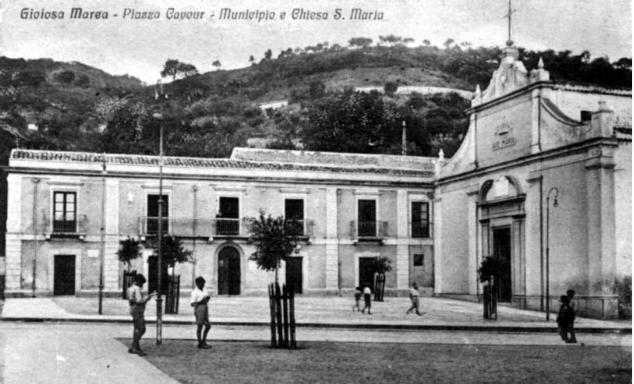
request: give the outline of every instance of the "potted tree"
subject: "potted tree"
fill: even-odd
[[[375,301],[383,301],[384,292],[385,288],[385,273],[386,273],[392,270],[391,260],[386,257],[377,257],[374,262],[375,277],[374,288],[374,297]]]
[[[163,266],[158,266],[160,267],[166,266],[169,274],[167,277],[167,287],[165,309],[165,313],[178,313],[178,309],[180,289],[180,276],[175,275],[174,270],[176,263],[190,262],[192,259],[192,251],[184,248],[180,239],[174,236],[163,236],[161,245],[162,251],[162,262]],[[157,256],[157,252],[155,247],[154,255]]]
[[[484,315],[484,319],[497,319],[497,305],[496,284],[496,280],[500,271],[500,263],[496,258],[489,256],[483,259],[480,267],[478,270],[480,282],[483,284],[483,293]]]
[[[294,299],[293,292],[287,291],[285,286],[282,292],[278,283],[278,273],[282,260],[286,260],[292,253],[298,244],[301,233],[301,227],[294,220],[286,220],[281,216],[275,218],[260,211],[259,218],[249,218],[249,227],[250,233],[249,242],[255,246],[255,252],[250,256],[250,260],[255,261],[259,269],[275,272],[275,282],[269,286],[269,299],[271,315],[271,347],[295,347],[294,306]],[[282,296],[284,300],[284,306],[282,306]],[[290,341],[289,338],[289,325],[290,327]],[[284,317],[284,323],[281,322]]]
[[[140,242],[133,238],[128,237],[128,238],[120,241],[117,253],[119,261],[126,265],[126,269],[123,273],[122,294],[122,299],[127,299],[127,289],[132,283],[136,274],[136,271],[131,271],[131,262],[141,256],[141,247]]]

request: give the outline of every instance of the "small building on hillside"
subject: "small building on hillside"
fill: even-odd
[[[433,288],[433,251],[432,200],[436,158],[387,156],[237,148],[229,159],[165,157],[163,170],[164,232],[181,239],[185,248],[193,251],[193,262],[177,265],[174,272],[181,276],[181,288],[190,289],[195,276],[202,275],[216,294],[263,294],[274,276],[258,269],[249,256],[256,250],[247,240],[249,235],[245,219],[258,216],[260,209],[274,216],[292,217],[303,224],[303,240],[291,258],[283,265],[280,276],[300,293],[335,293],[371,282],[374,276],[374,260],[378,257],[390,258],[393,269],[386,276],[386,294],[404,294],[415,280],[431,295]],[[149,289],[156,287],[157,264],[151,244],[158,232],[159,157],[153,156],[24,150],[12,150],[8,171],[8,214],[6,248],[6,295],[56,295],[97,293],[100,269],[103,261],[105,291],[111,294],[120,292],[124,267],[116,258],[120,241],[129,237],[141,240],[146,246],[142,257],[133,263],[133,268],[149,277]]]

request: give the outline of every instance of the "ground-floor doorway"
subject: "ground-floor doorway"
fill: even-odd
[[[511,234],[510,227],[493,228],[493,256],[499,263],[500,269],[497,281],[498,300],[501,302],[511,302],[512,296],[511,265]]]
[[[229,246],[222,249],[218,256],[218,294],[223,295],[240,295],[240,280],[241,276],[240,267],[240,253],[233,247]]]
[[[302,278],[302,257],[292,257],[286,259],[286,287],[292,288],[293,292],[301,294],[302,292],[303,279]]]
[[[158,256],[149,256],[147,260],[148,260],[148,292],[158,292]],[[164,263],[161,278],[162,279],[161,284],[163,289],[161,291],[162,294],[167,294],[168,286],[168,272],[167,265]]]
[[[376,257],[359,257],[359,286],[362,290],[365,286],[369,286],[372,290],[374,287],[375,263]]]
[[[53,295],[75,295],[75,272],[76,274],[75,265],[75,255],[54,255],[54,284]]]

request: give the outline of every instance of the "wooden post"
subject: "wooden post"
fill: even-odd
[[[281,303],[281,293],[279,284],[276,281],[275,286],[275,308],[277,328],[278,338],[277,336],[278,342],[278,346],[282,347],[283,343],[283,326],[282,322]]]
[[[289,288],[283,283],[283,290],[282,294],[283,304],[283,316],[284,332],[283,337],[284,335],[284,346],[289,347],[289,329],[288,306],[288,292]]]
[[[277,347],[276,338],[275,311],[274,290],[274,286],[271,282],[268,287],[269,299],[270,312],[271,342],[271,347],[273,348]]]
[[[294,304],[294,293],[291,289],[290,294],[289,300],[290,318],[290,347],[294,349],[297,348],[296,341],[295,323]]]

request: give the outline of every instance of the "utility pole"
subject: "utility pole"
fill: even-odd
[[[547,194],[546,201],[546,266],[546,282],[545,280],[546,288],[546,321],[549,321],[550,317],[550,302],[549,279],[549,218],[550,196],[553,191],[554,195],[553,207],[558,207],[558,196],[559,190],[555,187],[551,187]]]
[[[157,264],[158,276],[157,280],[158,284],[158,289],[156,301],[157,306],[156,339],[156,345],[162,345],[162,290],[162,255],[163,225],[163,146],[163,117],[161,113],[157,113],[153,116],[159,120],[159,187],[158,210],[158,242],[157,249],[158,257]],[[155,96],[156,100],[163,99],[167,99],[168,95],[163,91],[163,87],[160,80],[157,83],[155,91]]]
[[[38,250],[39,245],[37,241],[38,235],[37,207],[38,197],[38,185],[41,180],[38,178],[33,178],[32,181],[34,185],[33,198],[33,225],[34,247],[34,254],[32,270],[32,297],[35,298],[36,296],[36,274],[37,270]]]
[[[102,160],[102,184],[101,219],[100,240],[101,244],[100,251],[100,259],[99,282],[99,295],[98,312],[101,316],[102,312],[103,304],[104,278],[105,249],[105,214],[106,184],[106,155],[104,152]]]

